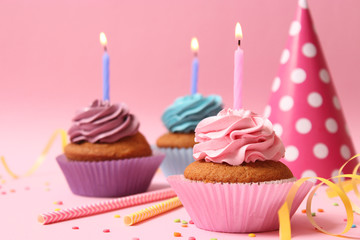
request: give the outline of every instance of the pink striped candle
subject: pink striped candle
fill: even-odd
[[[143,193],[125,197],[114,199],[93,204],[56,211],[40,214],[38,217],[38,221],[44,225],[72,219],[94,215],[111,211],[133,206],[147,203],[170,198],[176,196],[175,192],[170,188],[165,189],[156,191]]]

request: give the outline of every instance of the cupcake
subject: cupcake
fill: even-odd
[[[116,197],[134,194],[146,191],[149,186],[153,176],[165,156],[159,153],[153,153],[146,139],[139,131],[139,121],[134,115],[130,113],[128,107],[124,104],[111,104],[106,101],[95,100],[90,107],[85,108],[77,113],[73,120],[73,124],[68,132],[71,142],[64,148],[64,154],[57,157],[57,161],[61,168],[72,192],[77,195],[99,197]]]
[[[197,93],[198,94],[189,95],[176,99],[174,103],[166,109],[161,119],[168,130],[168,132],[158,138],[156,144],[160,151],[166,154],[166,157],[160,167],[164,174],[166,176],[178,174],[182,174],[187,165],[194,161],[192,154],[192,149],[195,144],[195,135],[194,131],[197,124],[203,119],[207,117],[216,115],[222,108],[222,100],[220,96],[212,95],[205,97]]]
[[[271,122],[262,116],[249,111],[241,110],[224,109],[215,116],[204,119],[197,126],[195,132],[195,139],[198,143],[193,147],[193,155],[196,161],[190,164],[185,170],[183,175],[168,176],[168,181],[174,189],[196,226],[202,229],[220,232],[254,232],[271,231],[279,228],[277,212],[283,203],[290,188],[296,180],[290,170],[280,161],[286,151],[279,137],[274,132]],[[291,211],[292,216],[312,186],[311,182],[302,185],[295,197]]]

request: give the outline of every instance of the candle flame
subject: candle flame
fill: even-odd
[[[197,38],[193,37],[195,38],[192,38],[191,43],[191,48],[194,53],[197,53],[199,49],[199,44]]]
[[[100,42],[102,46],[106,46],[107,44],[107,40],[106,36],[102,31],[100,34]]]
[[[235,32],[235,38],[238,40],[242,40],[243,36],[242,29],[240,24],[239,21],[236,25]]]

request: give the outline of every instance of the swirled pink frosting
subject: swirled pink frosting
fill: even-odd
[[[231,165],[239,165],[244,162],[249,163],[249,162],[270,160],[277,161],[281,159],[284,155],[285,151],[283,144],[277,135],[273,131],[272,123],[267,119],[250,111],[242,110],[223,109],[215,116],[206,118],[199,123],[195,130],[195,141],[199,143],[193,147],[193,155],[196,160],[204,160],[208,162],[223,163],[227,163]]]
[[[93,143],[113,143],[127,136],[132,136],[138,132],[139,122],[133,114],[130,114],[128,107],[124,103],[116,104],[111,104],[108,102],[104,102],[100,100],[95,100],[90,107],[87,107],[77,113],[73,120],[73,124],[68,132],[71,142],[78,142],[85,141]]]

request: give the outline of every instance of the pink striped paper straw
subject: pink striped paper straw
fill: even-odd
[[[38,217],[38,221],[44,225],[77,218],[84,217],[107,212],[124,208],[147,203],[160,200],[167,199],[176,196],[176,195],[172,188],[165,189],[156,191],[143,193],[125,197],[114,199],[93,204],[56,211],[40,214]]]

